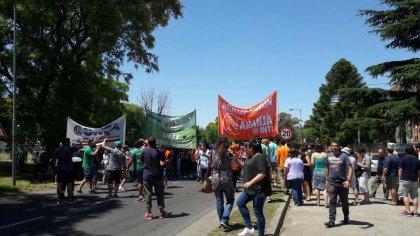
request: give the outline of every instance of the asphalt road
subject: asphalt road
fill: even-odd
[[[152,221],[142,218],[146,210],[144,202],[139,203],[134,201],[138,193],[131,182],[125,185],[127,192],[119,192],[119,198],[109,200],[105,199],[106,194],[105,185],[98,185],[101,189],[95,194],[87,194],[88,190],[85,186],[82,194],[76,194],[77,198],[74,203],[57,206],[55,192],[51,191],[40,193],[25,194],[15,197],[4,197],[0,199],[0,235],[122,235],[174,235],[216,207],[214,195],[199,192],[200,186],[195,180],[169,181],[169,188],[165,195],[166,211],[172,211],[172,217],[164,219],[157,219],[159,212],[156,202],[156,197],[153,196],[153,207],[152,212],[155,217]]]

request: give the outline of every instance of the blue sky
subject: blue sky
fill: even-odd
[[[364,71],[368,66],[391,60],[399,60],[415,57],[412,53],[402,50],[385,49],[386,42],[381,42],[379,36],[368,33],[372,29],[365,24],[366,17],[357,16],[359,9],[380,9],[379,1],[369,0],[317,0],[285,1],[275,0],[256,1],[242,0],[184,0],[183,18],[172,19],[167,27],[156,29],[156,47],[151,51],[159,57],[159,72],[148,74],[143,71],[141,67],[137,70],[129,62],[121,69],[133,73],[134,77],[130,84],[129,99],[131,103],[139,104],[140,91],[153,88],[157,91],[164,89],[168,90],[171,100],[170,115],[183,115],[197,109],[197,124],[203,128],[217,117],[217,96],[220,95],[234,106],[245,108],[252,106],[261,101],[274,91],[278,91],[279,112],[287,112],[299,118],[299,111],[289,111],[290,108],[301,109],[303,121],[308,119],[312,112],[313,104],[319,97],[319,86],[325,82],[325,76],[335,62],[342,58],[349,60],[358,70],[368,85],[389,82],[386,78],[373,79]],[[388,88],[387,84],[370,86]]]

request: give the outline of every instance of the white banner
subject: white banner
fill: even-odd
[[[126,118],[127,117],[123,116],[107,125],[100,128],[92,128],[81,125],[69,118],[67,120],[67,130],[66,135],[70,140],[72,144],[78,144],[82,143],[84,148],[86,146],[89,140],[93,140],[97,143],[102,142],[103,138],[108,138],[107,142],[107,146],[114,147],[114,141],[120,140],[124,145],[125,141],[126,123]]]

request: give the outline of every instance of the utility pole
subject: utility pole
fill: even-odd
[[[12,178],[13,186],[16,186],[16,74],[17,76],[16,69],[16,17],[16,1],[18,0],[14,0],[13,12],[14,22],[13,43],[13,108],[12,129]]]

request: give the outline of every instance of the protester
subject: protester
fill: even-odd
[[[359,149],[357,153],[356,153],[358,157],[357,164],[359,166],[362,168],[362,174],[359,178],[359,192],[364,195],[364,199],[359,203],[362,204],[370,204],[370,202],[369,197],[370,197],[369,193],[368,182],[371,176],[371,157],[367,154],[365,148],[360,148],[362,149]]]
[[[67,197],[69,202],[72,202],[74,200],[73,191],[73,185],[74,179],[72,157],[73,157],[73,153],[77,151],[79,147],[70,147],[70,139],[65,137],[62,141],[62,145],[58,147],[55,151],[53,155],[53,160],[55,160],[54,164],[56,168],[57,174],[57,198],[58,196],[57,204],[60,205],[63,203],[64,194],[61,192],[67,188]]]
[[[115,148],[113,149],[105,145],[107,139],[105,138],[102,144],[102,147],[112,153],[109,159],[108,170],[109,173],[107,183],[108,181],[108,194],[107,198],[118,198],[118,188],[120,184],[121,177],[122,171],[126,171],[126,158],[122,148],[122,142],[120,141],[115,141]],[[113,196],[112,194],[112,190],[114,190]]]
[[[383,192],[384,194],[384,198],[381,200],[388,200],[389,194],[389,193],[386,187],[386,183],[384,182],[382,177],[383,173],[384,164],[385,156],[386,155],[385,150],[381,148],[381,149],[378,150],[378,154],[379,158],[378,160],[377,171],[376,175],[373,179],[371,186],[371,193],[370,197],[375,199],[377,190],[379,187],[379,185],[382,185]]]
[[[298,150],[294,149],[290,149],[290,158],[287,159],[285,163],[285,173],[290,184],[292,197],[293,197],[295,207],[296,206],[303,206],[302,184],[304,177],[304,172],[303,174],[304,166],[303,162],[298,156]]]
[[[304,171],[303,169],[304,176],[302,184],[303,192],[304,192],[303,197],[306,201],[310,201],[311,199],[311,183],[312,179],[311,166],[311,150],[309,150],[304,147],[304,148],[301,149],[300,152],[301,159],[304,165]]]
[[[145,200],[146,204],[147,212],[143,217],[150,220],[154,218],[151,210],[152,206],[152,200],[151,195],[154,188],[157,199],[158,207],[160,209],[160,213],[159,218],[165,218],[171,215],[171,212],[165,212],[164,194],[164,190],[163,173],[162,174],[160,163],[165,161],[165,157],[163,152],[157,148],[156,139],[153,137],[148,137],[148,147],[144,148],[140,155],[140,159],[144,164],[143,180],[145,191]]]
[[[228,150],[229,146],[227,137],[221,134],[218,138],[215,144],[215,149],[212,155],[212,160],[211,164],[212,172],[212,188],[213,188],[216,200],[216,207],[218,215],[221,229],[226,232],[232,230],[231,226],[229,226],[229,222],[231,211],[233,207],[234,201],[234,195],[233,172],[231,166],[234,164],[239,164],[235,161],[234,163],[233,158],[228,155]],[[224,199],[224,195],[226,199],[226,205],[224,205]]]
[[[326,166],[328,175],[327,180],[327,190],[329,197],[329,220],[325,224],[326,228],[335,227],[336,212],[337,200],[337,196],[339,196],[342,205],[342,209],[344,216],[343,224],[349,224],[349,218],[348,189],[350,185],[350,181],[352,177],[353,172],[352,168],[351,163],[347,154],[341,151],[340,146],[337,142],[333,141],[331,144],[332,153],[329,153],[327,159],[327,166]]]
[[[285,162],[289,155],[289,149],[286,145],[286,141],[282,140],[280,141],[280,145],[276,151],[276,155],[278,158],[278,163],[280,178],[281,183],[281,187],[286,194],[288,194],[288,187],[287,183],[286,176],[284,173],[284,166]]]
[[[359,204],[359,196],[358,192],[357,179],[355,174],[356,162],[356,158],[354,157],[354,153],[350,148],[346,147],[345,146],[342,150],[342,152],[345,152],[349,157],[350,162],[351,162],[353,174],[352,172],[351,180],[349,176],[347,176],[350,181],[350,189],[351,187],[354,195],[354,204],[355,206]]]
[[[174,160],[174,154],[172,149],[163,147],[165,160],[162,163],[161,161],[161,166],[163,169],[164,187],[165,185],[164,189],[167,189],[168,187],[168,176],[171,175],[172,170],[171,172],[172,163]]]
[[[397,204],[398,206],[398,199],[399,201],[398,192],[398,179],[397,181],[398,175],[399,159],[396,155],[392,154],[394,153],[394,149],[392,148],[387,148],[387,156],[385,159],[384,164],[384,168],[382,176],[383,182],[384,182],[388,192],[390,193],[392,201],[388,204],[396,206]]]
[[[84,150],[82,166],[84,170],[84,178],[79,187],[77,191],[80,194],[82,194],[82,189],[84,185],[88,182],[89,184],[89,189],[90,187],[89,193],[95,193],[95,191],[93,188],[93,177],[94,173],[93,164],[93,159],[95,155],[99,152],[99,148],[96,148],[94,152],[92,149],[96,147],[92,140],[88,140],[88,145]]]
[[[400,182],[399,185],[399,190],[398,194],[404,197],[403,202],[404,200],[405,210],[399,214],[402,216],[414,216],[419,217],[418,210],[418,185],[420,178],[420,161],[416,155],[414,148],[410,146],[406,148],[406,155],[400,160],[398,174]],[[413,201],[413,211],[410,211],[410,197]]]
[[[325,153],[322,145],[318,144],[316,145],[315,146],[315,153],[312,154],[311,158],[311,162],[312,166],[314,166],[312,183],[312,187],[314,190],[316,196],[317,202],[317,206],[320,206],[320,192],[323,191],[324,201],[324,206],[328,208],[328,197],[326,189],[326,176],[327,178],[326,171],[326,167],[327,153]]]
[[[265,227],[265,219],[263,209],[266,197],[271,194],[271,187],[268,164],[266,159],[262,152],[261,143],[255,138],[250,140],[246,147],[249,157],[244,164],[237,159],[238,163],[243,167],[243,175],[244,189],[240,194],[237,201],[237,205],[242,216],[245,222],[245,226],[246,226],[242,232],[238,234],[239,236],[253,234],[255,231],[252,224],[247,204],[248,202],[253,201],[253,207],[255,215],[257,219],[258,235],[264,235]]]
[[[135,201],[139,202],[144,200],[143,179],[144,165],[140,158],[141,154],[143,150],[144,141],[145,140],[141,139],[140,140],[136,140],[134,143],[134,148],[131,152],[132,158],[134,162],[136,172],[138,195]]]
[[[93,176],[92,189],[95,190],[97,189],[97,181],[100,167],[102,162],[104,151],[105,150],[101,147],[103,146],[98,146],[98,151],[95,156],[94,154],[93,161]]]
[[[211,157],[211,153],[209,149],[207,149],[207,144],[202,144],[199,151],[197,153],[199,169],[199,177],[200,184],[203,184],[208,174],[208,171],[209,161]]]
[[[131,179],[131,175],[133,174],[134,168],[132,155],[127,145],[124,145],[122,151],[124,153],[125,157],[125,169],[126,169],[121,176],[121,181],[119,185],[118,190],[122,192],[124,192],[127,190],[124,188],[124,184]]]
[[[24,163],[28,162],[27,161],[28,155],[27,149],[26,151],[25,147],[21,146],[18,151],[17,156],[18,154],[19,168],[19,173],[21,173],[21,175],[24,171]]]
[[[235,192],[239,192],[239,190],[237,188],[237,181],[239,177],[241,174],[241,169],[239,164],[235,162],[234,161],[231,167],[232,169],[232,176],[233,184]],[[240,153],[240,149],[238,145],[236,143],[232,143],[232,144],[229,149],[230,150],[229,154],[233,157],[235,157],[239,158]]]
[[[271,137],[270,136],[269,141],[270,159],[269,159],[271,175],[271,178],[273,182],[273,186],[276,187],[277,187],[277,183],[278,179],[277,180],[278,172],[278,157],[276,154],[276,150],[278,149],[278,145],[277,144],[273,142],[273,138]]]

